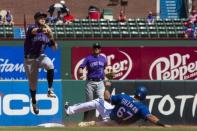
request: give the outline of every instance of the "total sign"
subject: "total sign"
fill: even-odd
[[[61,123],[62,121],[62,113],[61,86],[61,82],[56,81],[55,83],[54,81],[54,91],[56,95],[56,98],[51,98],[47,97],[47,82],[45,81],[39,82],[38,85],[37,93],[36,97],[39,109],[39,114],[35,115],[32,109],[31,98],[29,92],[28,81],[24,81],[16,82],[17,81],[9,82],[4,81],[0,83],[0,94],[1,92],[0,101],[0,125],[3,126],[35,126],[40,124],[49,123]]]
[[[139,68],[136,65],[135,67],[133,62],[134,60],[136,64],[141,60],[136,57],[132,57],[140,53],[138,48],[116,47],[104,47],[103,46],[101,55],[105,56],[107,61],[107,65],[106,69],[107,71],[111,71],[112,70],[115,74],[115,75],[114,79],[118,80],[131,79],[138,77],[139,73],[131,72],[134,71],[138,71]],[[79,75],[78,73],[79,67],[87,56],[92,54],[90,53],[92,52],[91,48],[85,47],[76,47],[72,48],[72,69],[73,79],[79,80]],[[85,68],[83,71],[84,79],[86,79],[86,75],[87,71]]]

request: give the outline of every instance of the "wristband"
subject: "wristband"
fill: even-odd
[[[163,126],[164,127],[165,126],[159,119],[156,123],[156,125]]]

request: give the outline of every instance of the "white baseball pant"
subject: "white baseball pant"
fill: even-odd
[[[110,120],[110,115],[111,111],[113,108],[113,106],[107,102],[102,99],[98,99],[100,98],[93,100],[92,100],[88,102],[76,104],[71,106],[70,105],[66,111],[65,109],[66,113],[66,114],[71,115],[79,113],[88,111],[96,109],[99,113],[101,116],[103,120],[104,121],[106,122]]]

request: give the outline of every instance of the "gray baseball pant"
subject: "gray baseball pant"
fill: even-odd
[[[46,55],[42,54],[39,58],[35,59],[25,59],[24,62],[24,66],[27,77],[29,81],[29,85],[31,89],[32,90],[36,90],[37,86],[38,76],[39,68],[44,68],[45,70],[54,69],[54,67],[53,63],[50,58],[49,59]]]

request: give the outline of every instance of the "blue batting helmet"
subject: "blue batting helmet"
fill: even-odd
[[[137,96],[141,101],[142,99],[142,101],[146,99],[146,96],[148,92],[147,88],[143,86],[140,86],[136,88],[135,91],[135,96]]]

